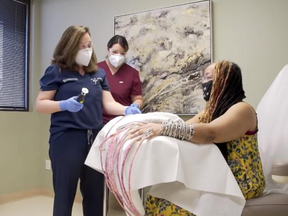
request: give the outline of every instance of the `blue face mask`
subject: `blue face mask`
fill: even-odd
[[[212,88],[213,82],[213,80],[210,80],[210,81],[203,83],[202,82],[203,92],[203,97],[205,101],[209,101]]]

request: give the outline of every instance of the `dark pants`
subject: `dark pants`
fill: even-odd
[[[53,216],[71,216],[72,208],[77,188],[78,181],[80,178],[80,188],[83,199],[82,206],[83,204],[83,212],[84,216],[103,216],[103,203],[104,181],[104,175],[83,164],[86,158],[92,144],[87,137],[87,130],[83,130],[69,129],[56,138],[50,138],[50,144],[49,155],[52,163],[53,179],[54,192],[55,192]],[[94,140],[99,130],[94,130],[92,139]]]

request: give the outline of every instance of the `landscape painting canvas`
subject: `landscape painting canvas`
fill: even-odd
[[[143,83],[143,89],[144,105],[142,109],[142,113],[153,112],[168,112],[181,115],[192,115],[197,113],[204,108],[205,104],[203,98],[202,85],[202,70],[211,63],[212,59],[211,13],[210,8],[211,1],[206,0],[145,11],[116,16],[114,18],[114,31],[115,35],[123,35],[127,40],[129,44],[129,50],[126,57],[126,62],[140,72],[140,76]]]

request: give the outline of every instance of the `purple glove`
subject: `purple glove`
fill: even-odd
[[[139,109],[140,108],[139,104],[135,103],[133,103],[129,106],[134,107],[135,107]]]
[[[134,114],[141,114],[142,113],[139,109],[135,107],[130,106],[126,108],[124,113],[125,115]]]
[[[78,102],[77,100],[76,102],[76,100],[78,96],[74,96],[66,100],[62,100],[60,103],[60,107],[61,111],[66,111],[66,110],[70,112],[76,112],[80,111],[83,107],[83,104]]]

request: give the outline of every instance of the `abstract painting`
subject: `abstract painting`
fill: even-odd
[[[168,112],[181,115],[192,115],[197,113],[204,108],[205,104],[203,97],[201,82],[202,80],[202,71],[212,60],[211,2],[208,0],[204,0],[195,2],[128,14],[116,16],[114,18],[114,34],[123,35],[127,40],[129,44],[129,50],[126,57],[126,62],[140,72],[140,76],[142,81],[144,104],[142,111],[145,113],[150,112]]]

